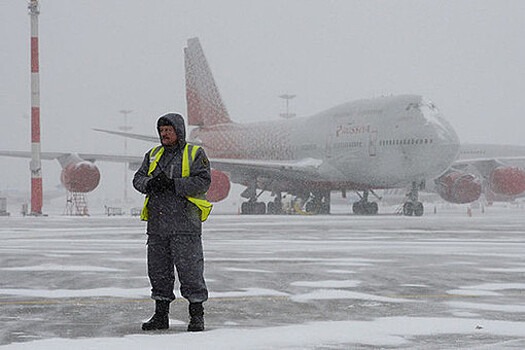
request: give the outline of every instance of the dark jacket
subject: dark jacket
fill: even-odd
[[[182,157],[184,148],[186,144],[185,138],[186,132],[183,118],[179,114],[169,113],[158,119],[157,126],[161,120],[167,121],[174,127],[179,142],[173,147],[165,147],[164,153],[160,159],[156,168],[152,174],[148,176],[151,150],[146,153],[141,166],[134,175],[133,186],[140,192],[149,195],[148,210],[149,216],[147,226],[147,233],[163,235],[180,234],[201,234],[200,210],[184,197],[189,196],[196,196],[207,191],[211,183],[211,179],[209,162],[202,147],[198,149],[195,159],[191,165],[189,177],[182,178]],[[174,189],[161,193],[147,193],[146,186],[149,180],[162,171],[174,182]]]

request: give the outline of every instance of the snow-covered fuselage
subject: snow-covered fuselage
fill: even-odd
[[[459,150],[459,140],[456,133],[432,103],[418,95],[402,95],[357,101],[344,104],[306,118],[242,124],[230,123],[197,128],[191,131],[191,139],[202,142],[210,158],[220,160],[217,167],[231,173],[231,181],[244,184],[255,174],[264,178],[264,163],[270,163],[275,167],[282,163],[284,175],[273,179],[269,174],[267,183],[271,183],[271,189],[285,190],[297,181],[301,186],[305,184],[330,190],[388,188],[404,186],[414,182],[438,176],[446,170],[455,159]],[[220,167],[230,158],[235,166]],[[301,167],[316,171],[302,171]],[[299,168],[295,176],[292,170]]]

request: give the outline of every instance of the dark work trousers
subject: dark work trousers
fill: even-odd
[[[148,274],[152,288],[151,298],[155,300],[161,300],[172,301],[175,299],[174,290],[175,276],[174,271],[174,265],[179,279],[181,295],[191,303],[198,302],[202,302],[208,300],[208,293],[203,274],[204,270],[204,262],[201,236],[189,234],[179,234],[175,235],[149,235],[147,243]]]

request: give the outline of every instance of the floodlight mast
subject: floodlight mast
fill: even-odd
[[[286,102],[286,112],[284,113],[280,113],[280,116],[287,119],[295,117],[297,115],[294,113],[290,113],[289,110],[289,101],[294,98],[296,97],[296,95],[288,94],[284,94],[279,96],[280,98],[285,100]]]
[[[43,195],[42,184],[41,153],[40,134],[40,95],[39,72],[39,55],[38,32],[38,16],[40,12],[39,7],[38,0],[29,0],[28,5],[28,11],[30,16],[31,30],[30,46],[31,50],[31,160],[30,164],[31,178],[31,208],[30,215],[41,216],[42,212]]]

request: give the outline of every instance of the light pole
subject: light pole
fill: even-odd
[[[295,95],[288,94],[285,94],[278,96],[286,101],[286,113],[280,113],[280,116],[284,118],[289,119],[296,116],[296,114],[294,113],[289,113],[289,101],[297,96]]]
[[[132,113],[132,110],[122,110],[118,111],[124,116],[124,125],[118,128],[124,132],[128,132],[133,128],[130,126],[128,126],[128,119],[127,121],[128,114]],[[127,178],[128,170],[128,164],[126,161],[124,164],[124,203],[128,202],[127,192],[128,182],[128,176]],[[127,137],[124,137],[124,155],[127,156]]]

